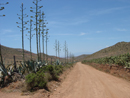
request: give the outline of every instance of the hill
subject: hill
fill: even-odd
[[[93,59],[105,57],[114,56],[123,54],[130,53],[130,42],[120,42],[116,44],[107,48],[106,48],[94,53],[93,54],[86,57],[84,58],[88,60]]]
[[[15,56],[17,62],[18,61],[22,61],[22,49],[19,49],[11,48],[1,45],[1,49],[2,53],[3,61],[5,65],[12,64],[14,61],[13,56]],[[25,61],[30,60],[30,52],[26,50],[24,50],[25,60],[27,60]],[[37,59],[37,54],[33,53],[32,54],[32,59],[35,60]],[[54,61],[56,57],[54,56],[48,56],[48,60],[50,61],[52,57],[53,62]],[[45,56],[46,58],[46,54],[44,54]],[[43,55],[43,53],[40,54]],[[63,58],[60,59],[63,60]]]
[[[94,53],[90,55],[85,54],[75,57],[76,62],[77,61],[81,61],[85,59],[89,60],[92,59],[100,58],[105,57],[114,56],[122,54],[130,53],[130,42],[120,42],[114,45],[101,50]],[[22,61],[22,49],[19,49],[11,48],[1,45],[2,51],[3,60],[5,64],[9,64],[13,63],[13,56],[15,56],[16,57],[16,61]],[[26,50],[25,51],[25,60],[30,60],[30,52]],[[37,55],[34,53],[32,53],[33,60],[36,60],[37,59]],[[52,57],[53,62],[56,58],[55,56],[48,56],[48,58],[50,61]],[[64,61],[64,58],[60,58],[61,61]]]
[[[85,54],[75,57],[76,62],[77,61],[81,61],[84,60],[88,55],[89,57],[89,54]]]

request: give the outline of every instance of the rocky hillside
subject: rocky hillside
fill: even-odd
[[[116,44],[107,48],[101,50],[93,54],[86,57],[84,58],[87,59],[89,59],[87,60],[92,59],[99,58],[111,56],[114,56],[122,54],[130,53],[130,42],[120,42]]]

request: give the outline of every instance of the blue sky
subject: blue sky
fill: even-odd
[[[49,28],[49,32],[48,53],[50,55],[55,55],[54,45],[56,38],[59,42],[60,40],[61,48],[61,56],[64,56],[63,47],[65,40],[66,40],[68,46],[69,52],[73,53],[74,55],[89,54],[93,53],[102,49],[113,45],[117,43],[118,42],[124,41],[129,42],[130,40],[130,0],[42,0],[39,5],[43,5],[43,8],[41,10],[45,12],[46,19],[48,22],[47,28]],[[20,12],[20,8],[22,1],[26,9],[23,13],[30,15],[35,15],[30,12],[30,7],[35,7],[33,3],[32,2],[33,0],[0,0],[0,3],[4,3],[7,1],[10,3],[8,5],[4,5],[5,9],[2,11],[0,11],[0,15],[5,14],[6,16],[4,17],[0,17],[0,40],[1,44],[8,47],[17,48],[22,48],[21,38],[21,34],[20,30],[17,26],[16,22],[21,22],[18,18],[17,14],[21,14]],[[36,44],[35,35],[32,40],[32,50],[35,54],[36,52]],[[29,41],[26,36],[24,37],[25,41],[25,49],[29,51]],[[29,21],[29,18],[24,19]],[[27,34],[27,31],[25,31],[24,34]]]

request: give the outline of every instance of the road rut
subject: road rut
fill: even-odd
[[[111,75],[103,72],[99,71],[96,69],[90,66],[83,64],[80,62],[78,62],[74,67],[72,71],[69,74],[64,81],[50,97],[51,98],[130,98],[130,82],[129,82],[125,80]]]

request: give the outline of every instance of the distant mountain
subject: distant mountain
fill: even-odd
[[[85,54],[75,57],[76,62],[77,61],[81,61],[84,60],[88,55],[89,57],[89,54]]]
[[[105,57],[114,56],[123,54],[130,53],[130,42],[120,42],[116,44],[107,48],[101,50],[93,54],[86,57],[85,59],[89,59],[87,60],[92,59],[93,59]]]

